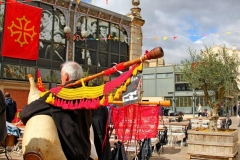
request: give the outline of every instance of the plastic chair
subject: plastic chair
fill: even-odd
[[[200,128],[201,124],[201,122],[197,119],[191,119],[191,129]]]
[[[178,142],[178,138],[180,135],[181,141],[180,147],[181,145],[181,148],[183,144],[183,140],[185,133],[183,131],[183,130],[182,126],[176,126],[172,125],[171,127],[170,125],[170,134],[169,132],[170,138],[170,144],[172,147],[172,144]]]
[[[202,120],[202,127],[204,128],[208,128],[209,120]]]

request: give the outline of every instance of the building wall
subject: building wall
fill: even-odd
[[[197,105],[200,101],[203,109],[208,109],[209,111],[209,107],[204,104],[203,101],[203,93],[200,91],[195,91],[195,93],[199,96],[197,97],[193,97],[193,91],[191,90],[180,91],[176,91],[176,85],[178,84],[187,83],[185,82],[176,82],[176,77],[175,79],[176,74],[180,74],[177,71],[176,73],[174,67],[182,67],[180,66],[168,65],[170,66],[164,66],[150,67],[144,68],[143,73],[143,95],[142,100],[148,101],[159,100],[170,100],[171,104],[170,109],[175,112],[181,111],[185,113],[196,113],[197,109]],[[195,99],[195,101],[192,100]]]
[[[133,59],[142,55],[142,42],[134,37],[142,37],[142,32],[141,27],[145,21],[138,17],[136,20],[135,16],[130,14],[127,16],[103,9],[87,3],[82,2],[78,4],[74,1],[56,0],[40,0],[42,1],[29,2],[27,3],[44,9],[43,13],[48,15],[50,11],[54,18],[59,19],[58,23],[62,14],[65,18],[65,26],[60,26],[61,31],[64,35],[61,43],[59,42],[64,48],[64,60],[74,60],[81,64],[84,70],[89,71],[89,74],[93,74],[101,72],[103,70],[113,66],[112,62],[119,63],[125,61],[127,61],[132,58]],[[0,57],[0,89],[4,92],[9,91],[12,96],[16,101],[19,109],[26,105],[29,88],[29,84],[27,76],[30,72],[37,80],[36,73],[38,68],[40,68],[41,75],[46,89],[48,89],[48,83],[60,83],[60,66],[63,60],[55,60],[52,58],[44,58],[45,52],[44,50],[39,50],[39,59],[36,61],[30,61],[4,57]],[[109,25],[108,32],[111,39],[106,39],[110,42],[107,50],[101,51],[99,42],[104,40],[102,39],[82,39],[85,37],[80,37],[81,41],[78,40],[82,30],[78,30],[78,20],[80,20],[83,19],[85,23],[85,29],[88,30],[90,26],[89,25],[91,20],[97,20],[99,25],[98,29],[100,29],[100,25],[105,24]],[[96,55],[96,60],[94,65],[89,65],[87,60],[81,61],[82,56],[75,56],[81,54],[82,49],[87,49]],[[120,40],[125,39],[119,35],[116,37],[113,35],[114,27],[119,29],[119,34],[123,33],[127,35],[125,44],[130,46],[125,46],[126,50],[122,54]],[[99,58],[103,57],[99,54],[106,55],[107,58],[105,66],[98,66]],[[51,41],[47,40],[41,37],[39,41],[52,46],[57,43],[53,41],[53,36],[52,34]],[[72,31],[68,36],[62,31],[66,25],[70,27]],[[112,53],[112,44],[116,42],[118,47],[117,52]],[[89,44],[88,45],[84,44],[92,41],[96,41],[96,48],[91,48]],[[0,32],[0,44],[2,37],[2,29]],[[55,27],[51,28],[53,34],[55,33]],[[132,42],[130,36],[134,38],[136,42]],[[0,14],[4,14],[3,6]],[[82,44],[77,45],[78,41]],[[87,53],[83,56],[87,57]],[[0,4],[4,6],[4,3]],[[1,44],[0,49],[1,51]]]
[[[201,91],[194,91],[186,87],[185,90],[181,90],[183,89],[178,90],[178,86],[187,84],[187,82],[178,81],[176,78],[176,74],[180,74],[179,72],[175,72],[174,67],[181,67],[180,65],[178,66],[174,65],[162,66],[153,66],[152,64],[156,64],[156,61],[152,61],[148,63],[151,63],[151,67],[148,67],[144,68],[143,73],[143,95],[142,99],[145,100],[149,100],[166,99],[171,100],[171,110],[176,111],[182,111],[185,113],[196,113],[197,109],[198,103],[201,103],[202,107],[202,109],[206,109],[210,110],[210,109],[204,101],[203,96],[203,92]],[[235,57],[240,58],[240,51],[236,50],[236,46],[234,45],[231,49],[227,49],[230,56],[234,56]],[[218,53],[218,50],[222,47],[216,46],[212,48],[214,52]],[[232,106],[230,106],[232,108],[228,108],[231,112],[233,105],[237,103],[233,101],[232,102]],[[192,95],[196,94],[197,96],[195,97]],[[239,88],[240,87],[240,83],[238,83]],[[180,106],[185,106],[183,107],[179,107],[180,104]],[[240,69],[240,64],[239,67]]]
[[[16,101],[17,105],[17,109],[21,109],[25,106],[27,105],[27,101],[29,92],[28,90],[24,90],[12,89],[5,88],[4,91],[4,93],[9,92],[11,96],[13,99],[14,100]]]

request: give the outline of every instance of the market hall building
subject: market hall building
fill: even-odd
[[[54,0],[41,0],[43,1],[26,2],[22,2],[30,5],[42,8],[42,15],[40,25],[39,47],[38,60],[25,60],[0,56],[0,89],[4,92],[10,92],[12,98],[16,100],[18,109],[23,108],[26,104],[29,91],[29,83],[27,75],[30,73],[35,77],[35,81],[37,81],[36,73],[38,68],[40,69],[42,80],[46,89],[60,83],[60,65],[65,61],[73,60],[81,64],[85,72],[89,75],[100,72],[114,65],[114,63],[119,63],[140,57],[142,54],[142,40],[135,37],[142,37],[142,27],[145,21],[141,18],[140,13],[141,10],[138,6],[140,2],[136,0],[132,2],[133,6],[129,9],[130,13],[123,15],[110,11],[82,2],[78,3],[74,1]],[[0,9],[0,31],[1,41],[0,50],[4,40],[3,33],[5,3],[2,3]],[[94,81],[99,84],[106,80],[102,77]]]

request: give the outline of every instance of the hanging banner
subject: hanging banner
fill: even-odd
[[[3,36],[2,51],[2,56],[14,58],[24,59],[31,60],[36,60],[38,59],[39,41],[40,23],[42,14],[42,9],[37,7],[28,5],[18,2],[12,2],[10,3],[6,3],[6,10],[5,15]]]
[[[122,97],[123,105],[132,104],[133,104],[139,101],[140,99],[140,95],[142,80],[142,73],[139,72],[136,76],[132,76],[131,79],[131,83],[127,86],[127,90],[124,92],[123,93]]]
[[[159,110],[159,106],[143,106],[136,104],[132,104],[123,107],[117,108],[112,108],[112,121],[114,125],[118,139],[124,142],[131,140],[141,140],[147,138],[155,138],[157,134],[158,130],[159,115],[158,114]]]

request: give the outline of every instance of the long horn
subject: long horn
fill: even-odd
[[[28,97],[28,103],[29,105],[32,101],[36,101],[35,100],[40,98],[40,94],[41,92],[37,89],[36,84],[32,75],[30,74],[28,74],[28,78],[30,83],[30,89]]]
[[[151,51],[146,53],[140,57],[133,60],[127,61],[128,62],[123,62],[119,68],[116,68],[119,64],[111,68],[98,73],[84,78],[83,82],[87,82],[101,76],[105,75],[107,70],[110,70],[111,72],[111,74],[117,71],[118,70],[122,70],[131,66],[138,63],[144,62],[146,60],[155,59],[160,58],[164,56],[164,52],[162,48],[161,47],[157,47],[151,50]],[[79,80],[75,82],[67,85],[67,87],[76,86],[74,85],[79,85],[81,84],[81,80]]]

